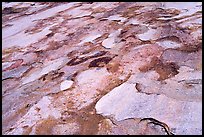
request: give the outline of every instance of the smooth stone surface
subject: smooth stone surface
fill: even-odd
[[[160,34],[159,35],[159,30],[153,29],[149,29],[148,31],[142,34],[139,34],[138,37],[140,40],[146,41],[150,40],[154,40],[158,39]]]
[[[88,36],[79,43],[79,45],[81,45],[87,42],[94,42],[92,41],[101,36],[101,34],[90,34],[90,36]]]
[[[102,43],[103,47],[106,47],[104,48],[110,49],[115,46],[115,39],[112,37],[110,38],[105,39]]]
[[[72,86],[74,82],[69,80],[66,80],[62,82],[60,86],[60,90],[64,90],[68,89]]]
[[[106,19],[114,21],[115,20],[120,20],[120,22],[124,22],[128,19],[120,16],[122,15],[114,15],[109,17]]]
[[[135,88],[135,84],[123,83],[123,84],[115,88],[110,92],[101,98],[97,103],[95,107],[98,114],[101,114],[105,116],[109,116],[112,115],[117,121],[123,120],[129,118],[144,118],[151,117],[160,120],[164,122],[171,127],[176,129],[176,134],[202,134],[202,130],[201,128],[202,122],[199,120],[202,119],[202,102],[192,102],[176,100],[168,97],[162,94],[161,95],[151,94],[150,95],[142,93],[138,93]],[[194,128],[190,126],[189,123],[194,124]]]
[[[30,82],[34,81],[39,78],[45,74],[49,73],[51,71],[59,69],[60,67],[66,63],[67,59],[67,58],[62,57],[62,58],[57,59],[49,62],[46,64],[44,68],[40,69],[39,69],[33,73],[28,76],[29,77],[24,77],[24,79],[22,79],[22,84],[26,84]]]
[[[167,124],[173,134],[201,134],[202,124],[202,76],[202,2],[196,3],[136,2],[132,3],[126,2],[47,2],[2,2],[2,9],[2,89],[2,134],[21,135],[83,134],[139,135],[162,135],[166,134],[161,125],[150,123],[146,120],[140,122],[141,118],[152,117]],[[168,79],[158,80],[162,77]],[[103,114],[98,116],[95,112]]]
[[[171,48],[178,48],[182,46],[182,45],[176,42],[168,40],[164,41],[162,41],[158,42],[158,44],[166,49]]]

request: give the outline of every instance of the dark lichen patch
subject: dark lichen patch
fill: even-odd
[[[141,84],[140,83],[136,83],[135,86],[135,87],[139,93],[140,91],[141,93],[142,89]]]
[[[90,56],[90,58],[94,58],[105,55],[107,52],[108,51],[100,51],[98,52],[92,56]]]
[[[95,39],[94,41],[97,43],[99,42],[99,43],[105,39],[109,36],[109,33],[104,33],[103,35]]]
[[[80,58],[76,57],[72,59],[67,63],[68,66],[72,66],[77,65],[86,61],[87,60],[89,59],[87,58],[82,58],[84,57]]]
[[[144,33],[148,31],[148,27],[144,25],[139,25],[135,24],[137,25],[130,24],[125,26],[124,26],[122,30],[121,31],[120,35],[118,36],[121,38],[126,38],[130,36],[135,36],[139,34]]]
[[[102,67],[106,64],[107,64],[113,59],[110,57],[100,57],[102,58],[98,58],[90,62],[89,67]]]
[[[94,58],[105,55],[107,52],[108,51],[100,51],[96,53],[96,54],[84,57],[76,57],[70,60],[67,64],[68,66],[72,66],[77,65],[86,61],[89,59]],[[86,52],[82,52],[85,54],[86,54]]]
[[[179,67],[176,63],[172,62],[168,63],[167,63],[160,66],[157,66],[155,69],[156,71],[160,76],[158,80],[160,81],[163,80],[170,78],[178,74],[179,72],[178,71]]]
[[[179,67],[176,63],[172,62],[169,62],[163,63],[158,57],[154,56],[149,64],[143,66],[138,69],[142,72],[146,72],[150,70],[154,70],[161,76],[157,79],[160,81],[170,78],[178,74],[179,73],[178,71]]]
[[[120,63],[118,62],[112,62],[107,65],[107,70],[112,73],[114,73],[118,71],[120,66]]]
[[[54,74],[51,79],[52,80],[53,80],[62,76],[66,73],[63,72],[59,72],[59,73]]]
[[[64,72],[53,71],[49,72],[48,74],[46,74],[39,78],[39,80],[46,81],[54,80],[61,77],[65,74]]]
[[[48,38],[53,36],[55,33],[52,32],[46,35]]]
[[[10,127],[12,128],[10,128],[4,132],[10,132],[14,130],[14,128]]]
[[[11,7],[7,7],[2,10],[2,14],[6,15],[7,14],[13,14],[22,12],[27,10],[28,8],[29,7],[15,8]]]
[[[67,54],[67,57],[71,57],[78,53],[78,51],[74,50],[72,51]]]

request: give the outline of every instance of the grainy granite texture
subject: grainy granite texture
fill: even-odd
[[[202,134],[202,18],[202,2],[106,2],[100,3],[92,2],[2,2],[2,126],[2,133],[6,135],[22,134],[37,135],[43,134],[48,135],[56,134],[63,135],[78,134],[82,135],[97,134],[126,135],[130,134],[141,135],[161,135],[173,133],[177,135]]]

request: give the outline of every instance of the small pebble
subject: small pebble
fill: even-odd
[[[64,90],[68,89],[72,86],[73,82],[74,81],[66,80],[62,82],[60,86],[60,90]]]

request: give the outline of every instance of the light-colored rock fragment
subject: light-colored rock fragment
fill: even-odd
[[[85,37],[85,39],[84,39],[78,44],[81,45],[87,42],[94,42],[92,41],[101,36],[101,34],[100,34],[90,34],[90,35]]]
[[[109,35],[107,39],[106,39],[102,42],[102,46],[108,49],[110,49],[116,46],[117,42],[117,38],[119,34],[120,34],[122,29],[118,29],[118,30],[110,34]]]
[[[138,37],[140,40],[146,41],[151,40],[155,40],[159,38],[160,36],[159,30],[157,29],[149,29],[148,31],[142,34],[139,34]]]
[[[126,24],[127,25],[131,24],[136,25],[141,24],[143,23],[135,18],[131,18],[131,20],[130,18]]]
[[[115,88],[110,92],[100,99],[97,103],[95,107],[98,114],[101,114],[105,116],[113,115],[119,121],[124,119],[131,118],[142,118],[151,117],[162,121],[169,125],[172,128],[176,128],[176,134],[201,134],[201,127],[202,122],[199,120],[202,119],[202,102],[194,102],[182,101],[170,98],[162,95],[139,93],[137,91],[134,84],[123,83],[123,84]],[[194,123],[194,126],[189,126]]]
[[[115,38],[113,37],[112,37],[105,39],[102,43],[103,47],[107,48],[108,49],[109,49],[115,46]]]
[[[166,49],[171,48],[178,48],[182,46],[181,44],[170,40],[164,40],[166,41],[161,41],[157,42],[159,45]]]
[[[110,73],[105,69],[107,68],[102,68],[98,70],[97,68],[93,68],[95,69],[91,69],[81,72],[76,78],[76,84],[78,85],[78,89],[76,89],[72,92],[77,95],[76,96],[75,99],[78,101],[75,103],[78,109],[80,109],[86,106],[87,106],[93,102],[96,98],[97,94],[99,94],[99,91],[101,91],[109,85],[108,79],[110,75]]]
[[[124,22],[128,19],[120,16],[122,15],[114,15],[107,18],[107,19],[112,21],[117,20],[121,20],[119,21]]]
[[[69,80],[66,80],[62,82],[60,86],[60,90],[65,90],[70,88],[74,82]]]

